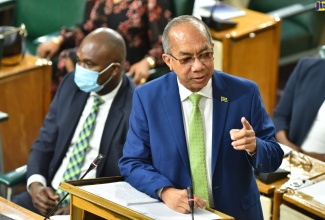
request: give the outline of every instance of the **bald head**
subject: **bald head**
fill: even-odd
[[[87,52],[98,53],[96,54],[105,57],[112,62],[117,62],[122,64],[125,62],[126,54],[126,49],[125,42],[122,36],[117,32],[109,28],[98,28],[86,36],[83,40],[79,48],[83,50],[87,50]]]
[[[172,47],[170,39],[170,34],[174,28],[183,26],[186,29],[191,28],[195,31],[191,34],[195,34],[199,31],[204,35],[205,35],[209,42],[212,43],[212,39],[211,35],[210,30],[203,21],[199,19],[194,16],[188,15],[182,15],[171,20],[166,26],[163,33],[162,40],[163,48],[165,53],[170,53]]]

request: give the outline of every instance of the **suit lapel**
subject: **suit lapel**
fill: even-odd
[[[121,86],[113,101],[106,120],[105,125],[103,132],[102,139],[101,139],[99,152],[104,155],[108,155],[109,151],[112,146],[112,142],[113,136],[119,125],[124,115],[124,110],[126,103],[125,97],[126,99],[125,93],[127,90],[126,85],[127,83],[124,77],[122,79],[123,81]],[[104,163],[102,163],[98,165],[96,174],[97,172],[97,177],[101,175],[104,168]]]
[[[67,100],[64,100],[64,105],[66,106],[62,106],[62,101],[61,99],[59,107],[60,109],[61,105],[64,110],[56,112],[58,113],[57,114],[65,113],[61,115],[62,125],[60,128],[61,129],[60,134],[61,134],[57,144],[59,151],[59,156],[58,161],[62,161],[66,154],[70,145],[72,139],[80,117],[82,113],[87,100],[87,98],[89,94],[81,92],[80,90],[77,90],[74,95],[75,96],[69,96]],[[56,165],[59,167],[60,163]]]
[[[184,164],[188,168],[188,172],[190,173],[189,166],[189,160],[188,156],[187,145],[185,136],[183,120],[181,104],[176,75],[177,74],[173,74],[168,80],[168,84],[167,82],[168,88],[164,91],[168,91],[165,93],[167,94],[162,96],[164,106],[167,113],[168,122],[171,128],[171,131],[173,135],[176,144],[178,148]]]
[[[213,176],[215,170],[218,156],[220,148],[221,145],[222,147],[222,142],[224,133],[224,129],[227,117],[228,107],[229,109],[229,103],[231,99],[230,95],[226,90],[226,86],[220,74],[216,73],[213,76],[212,82],[213,92],[213,117],[212,140],[212,174]]]

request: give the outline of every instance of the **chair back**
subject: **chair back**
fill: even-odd
[[[15,25],[18,26],[22,23],[24,23],[28,32],[28,39],[34,39],[41,36],[60,30],[62,26],[70,27],[82,21],[86,4],[86,0],[31,0],[17,0],[16,4],[15,17]]]
[[[305,52],[319,46],[322,34],[322,30],[324,26],[325,22],[325,13],[316,11],[311,6],[315,5],[315,1],[313,0],[250,0],[248,7],[249,9],[261,12],[266,13],[283,8],[296,4],[300,4],[307,9],[304,12],[298,13],[288,17],[282,18],[281,33],[281,51],[280,56],[283,57]]]
[[[173,17],[177,17],[181,15],[191,15],[193,11],[194,4],[194,0],[172,0],[171,3],[171,7],[173,15]]]

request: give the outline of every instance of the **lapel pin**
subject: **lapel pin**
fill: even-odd
[[[228,102],[228,99],[225,97],[221,96],[221,102]]]

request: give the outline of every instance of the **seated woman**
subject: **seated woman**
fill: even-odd
[[[292,148],[293,149],[325,162],[325,94],[324,90],[325,86],[325,59],[319,58],[304,58],[298,62],[285,87],[284,92],[274,112],[273,121],[277,131],[276,136],[277,141]]]
[[[125,71],[128,71],[128,75],[133,75],[134,82],[138,85],[144,83],[149,77],[149,69],[157,66],[164,65],[162,58],[163,51],[161,41],[161,37],[164,27],[171,18],[170,4],[169,1],[161,0],[152,1],[134,0],[89,0],[91,7],[89,18],[84,22],[72,30],[63,27],[59,36],[48,42],[41,44],[38,48],[38,52],[39,56],[51,59],[58,53],[63,50],[59,56],[58,67],[58,73],[54,76],[57,85],[61,79],[66,73],[74,70],[76,61],[75,52],[83,38],[89,33],[95,29],[101,27],[108,27],[115,30],[121,34],[126,42],[127,52]],[[63,49],[73,48],[68,50]]]

